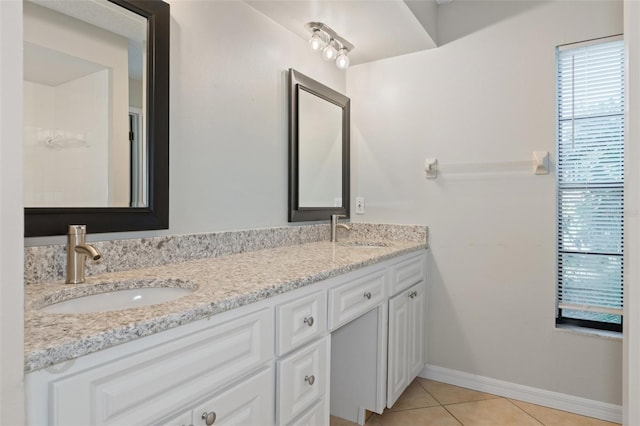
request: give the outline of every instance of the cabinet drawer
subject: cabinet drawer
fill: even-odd
[[[274,375],[273,366],[234,386],[195,406],[193,412],[193,426],[206,426],[205,418],[214,419],[215,426],[230,425],[273,425],[275,420],[274,409]]]
[[[367,312],[385,299],[385,279],[386,275],[384,271],[379,271],[329,290],[329,328],[333,330]]]
[[[278,355],[282,355],[312,340],[321,336],[327,329],[327,309],[326,292],[322,291],[295,300],[276,307],[276,324],[277,328],[276,335],[276,351]]]
[[[424,256],[420,256],[415,258],[407,260],[396,266],[393,269],[390,294],[392,296],[405,289],[425,279],[425,270],[426,268]]]
[[[278,382],[278,397],[277,408],[278,424],[285,425],[324,397],[329,387],[329,381],[330,335],[321,340],[298,351],[279,361],[277,378]]]
[[[287,425],[288,426],[307,426],[330,425],[330,419],[326,408],[326,404],[325,400],[321,400],[321,401],[301,415],[301,416]]]
[[[236,378],[258,367],[273,358],[273,332],[274,324],[272,311],[266,309],[241,318],[190,334],[173,341],[155,346],[103,365],[52,382],[50,389],[51,424],[70,425],[140,424],[151,423],[162,416],[186,406],[191,406],[192,402],[215,389],[224,386]]]

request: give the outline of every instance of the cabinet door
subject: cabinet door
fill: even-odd
[[[387,407],[392,407],[395,402],[409,384],[407,363],[408,359],[410,324],[410,304],[411,300],[409,296],[411,289],[399,294],[389,300],[389,320],[388,368],[387,399]]]
[[[206,426],[208,417],[209,423],[217,426],[228,425],[274,425],[274,374],[273,367],[271,367],[230,388],[195,406],[193,412],[193,426]]]
[[[196,332],[87,370],[52,381],[49,386],[50,412],[49,424],[63,426],[146,424],[153,423],[171,413],[177,413],[192,406],[193,402],[217,389],[221,388],[265,364],[273,355],[273,311],[266,309],[238,319]]]
[[[409,375],[408,379],[409,383],[417,376],[424,367],[425,361],[425,343],[426,337],[425,332],[426,326],[425,322],[426,318],[426,283],[422,282],[412,287],[409,292],[414,296],[410,300],[410,314],[409,312],[410,331],[408,357],[408,363]]]
[[[391,407],[406,388],[420,372],[424,366],[425,354],[425,327],[426,283],[423,281],[398,294],[389,300],[389,327],[388,374],[387,407]]]
[[[283,359],[278,361],[277,385],[278,389],[277,416],[279,425],[285,425],[301,414],[314,404],[324,398],[329,388],[330,372],[329,366],[330,350],[330,337],[328,336],[319,341],[309,345]]]

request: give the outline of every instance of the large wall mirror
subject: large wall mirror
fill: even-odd
[[[350,115],[350,102],[349,98],[322,84],[290,68],[289,77],[289,222],[324,220],[329,220],[332,214],[341,214],[349,217],[350,195],[350,159],[349,155]]]
[[[162,229],[168,228],[168,209],[169,43],[169,5],[160,0],[24,0],[24,175],[25,237],[66,234],[68,224],[86,224],[90,233]]]

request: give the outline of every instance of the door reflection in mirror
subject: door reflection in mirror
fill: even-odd
[[[146,100],[146,47],[147,19],[105,0],[81,2],[71,0],[51,1],[24,1],[24,207],[143,207],[147,205],[146,151],[145,118]],[[131,143],[130,108],[135,109],[135,145]]]

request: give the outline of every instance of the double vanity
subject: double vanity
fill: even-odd
[[[426,229],[396,226],[393,233],[384,225],[353,224],[352,237],[335,243],[320,239],[250,251],[245,241],[237,253],[91,275],[85,284],[33,283],[26,285],[25,344],[28,423],[60,425],[115,424],[192,425],[230,424],[327,425],[330,414],[363,424],[367,410],[377,412],[391,406],[425,364]],[[186,295],[161,303],[127,309],[81,313],[51,313],[46,310],[65,300],[99,293],[151,287],[182,289]]]

